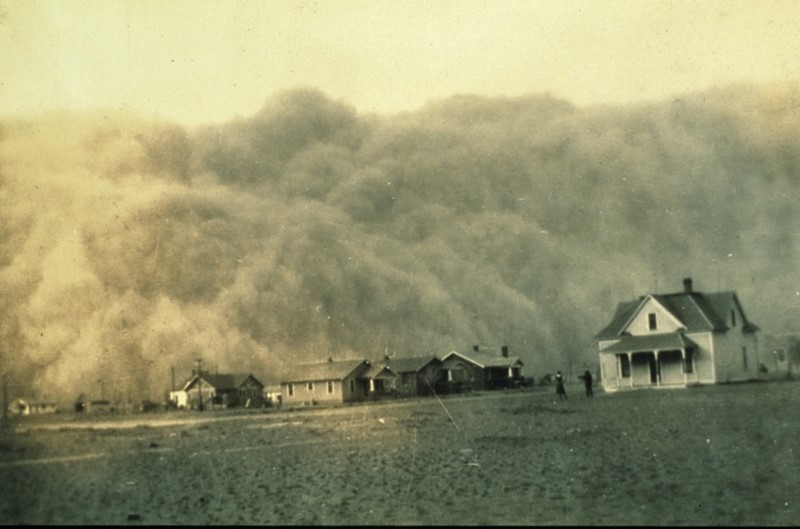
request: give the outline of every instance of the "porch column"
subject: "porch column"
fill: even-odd
[[[653,351],[655,359],[656,375],[656,383],[657,387],[660,386],[661,380],[661,367],[660,365],[658,356],[660,351],[659,350],[655,350]]]
[[[682,362],[682,366],[684,382],[684,385],[688,385],[688,378],[686,362],[687,361],[686,356],[685,348],[681,349]]]
[[[633,388],[634,371],[632,361],[632,352],[627,352],[629,371],[630,387]]]

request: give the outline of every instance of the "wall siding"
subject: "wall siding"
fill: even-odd
[[[718,333],[717,339],[715,343],[717,379],[718,382],[729,382],[740,381],[757,378],[758,374],[758,363],[759,357],[756,340],[754,334],[743,334],[740,327],[730,329],[724,333]],[[743,356],[743,347],[746,348],[747,363],[746,368]]]
[[[282,400],[283,404],[289,405],[294,404],[331,403],[340,402],[344,402],[341,381],[333,380],[333,393],[328,393],[328,381],[314,381],[312,390],[308,390],[308,382],[298,382],[294,383],[294,395],[289,395],[288,383],[281,384]]]

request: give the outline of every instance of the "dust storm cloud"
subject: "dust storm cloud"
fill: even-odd
[[[253,116],[191,129],[120,114],[48,114],[34,121],[0,120],[0,359],[17,392],[70,400],[80,393],[160,398],[169,387],[171,368],[183,377],[202,356],[204,368],[256,372],[269,382],[294,362],[326,358],[441,353],[475,344],[509,345],[533,376],[595,361],[591,336],[605,324],[616,304],[652,290],[679,291],[681,278],[692,275],[699,290],[737,290],[749,317],[768,332],[794,331],[800,316],[800,278],[796,269],[800,172],[800,91],[796,85],[744,86],[687,94],[673,100],[626,107],[579,107],[550,96],[495,98],[455,96],[400,115],[369,115],[310,88],[276,94]]]

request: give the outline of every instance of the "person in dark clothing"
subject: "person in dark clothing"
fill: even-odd
[[[587,369],[584,374],[579,377],[583,379],[585,385],[586,397],[591,399],[593,396],[593,378],[591,372]]]
[[[567,397],[564,385],[563,377],[560,371],[558,371],[555,378],[556,384],[556,393],[559,400],[567,400]]]

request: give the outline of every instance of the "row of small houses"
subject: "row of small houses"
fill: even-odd
[[[785,373],[791,375],[792,363],[785,344],[759,343],[759,328],[748,319],[736,292],[703,293],[693,289],[692,278],[685,278],[682,291],[667,293],[651,293],[634,300],[619,303],[609,322],[595,337],[599,359],[599,378],[606,392],[646,388],[672,388],[754,379],[771,369],[774,374]],[[280,402],[290,405],[321,403],[342,403],[374,399],[514,387],[532,383],[522,375],[523,362],[504,346],[498,350],[475,347],[468,353],[452,351],[440,357],[431,355],[401,358],[386,358],[373,364],[367,360],[340,360],[301,365],[282,379],[279,386],[266,388],[253,374],[194,374],[181,389],[170,393],[170,402],[178,408],[250,406],[257,407]],[[20,413],[52,412],[55,408],[51,402],[35,406],[19,400],[15,408]],[[108,408],[107,401],[81,402],[81,410]]]
[[[299,365],[291,372],[285,375],[278,386],[266,387],[252,374],[225,374],[195,373],[179,390],[171,392],[170,400],[176,408],[261,407],[280,403],[287,406],[344,403],[391,398],[400,398],[489,389],[512,388],[532,383],[532,379],[523,377],[522,371],[523,363],[518,357],[509,355],[508,347],[504,346],[498,351],[482,349],[475,345],[470,353],[452,351],[440,357],[432,355],[399,358],[387,357],[375,363],[365,359],[337,360],[330,358],[326,361]]]
[[[706,293],[695,290],[691,278],[685,278],[682,291],[667,293],[650,293],[632,301],[619,303],[609,322],[595,337],[599,359],[599,379],[606,392],[647,388],[679,388],[699,384],[713,384],[758,379],[771,367],[774,374],[783,373],[791,374],[791,361],[782,349],[759,346],[759,329],[746,315],[738,295],[733,291]],[[476,345],[470,353],[451,352],[439,358],[434,356],[388,359],[373,364],[365,360],[330,361],[301,366],[281,382],[279,392],[284,404],[298,404],[333,402],[348,402],[393,396],[399,397],[470,390],[514,387],[524,384],[521,359],[509,355],[505,346],[499,351],[483,350]],[[223,391],[197,375],[183,388],[188,396],[193,390],[197,401],[197,385],[207,385],[202,398],[225,402],[241,402],[250,387],[239,386]],[[249,384],[256,384],[257,380],[251,378]]]

